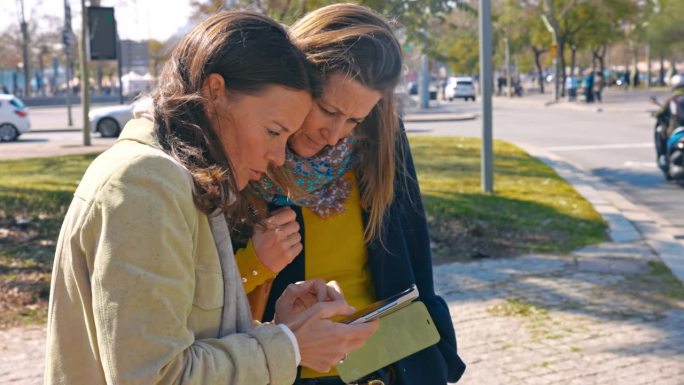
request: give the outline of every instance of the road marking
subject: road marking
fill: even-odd
[[[553,151],[571,151],[586,150],[609,149],[617,149],[640,148],[649,148],[655,145],[652,143],[635,143],[631,144],[620,144],[598,145],[591,145],[569,146],[547,147],[546,150]]]
[[[645,169],[656,169],[657,167],[655,160],[651,162],[628,161],[624,162],[624,166],[628,168]]]

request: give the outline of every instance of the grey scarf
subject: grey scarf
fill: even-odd
[[[245,333],[253,329],[252,318],[250,309],[239,272],[236,265],[233,248],[231,242],[228,226],[224,215],[214,212],[209,218],[209,222],[214,241],[218,252],[224,283],[224,303],[220,333],[220,337],[236,333]]]

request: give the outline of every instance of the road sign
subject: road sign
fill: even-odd
[[[90,55],[90,60],[112,60],[117,59],[117,46],[116,42],[117,30],[113,7],[104,7],[90,6],[88,9],[89,49]]]

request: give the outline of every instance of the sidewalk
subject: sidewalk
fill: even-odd
[[[676,281],[667,281],[662,272],[662,262],[666,260],[682,280],[684,272],[674,261],[684,261],[684,248],[664,230],[658,227],[659,218],[633,205],[598,180],[558,158],[534,148],[525,149],[551,166],[589,200],[610,224],[611,242],[576,250],[568,255],[528,255],[515,258],[450,264],[435,268],[436,288],[449,303],[458,336],[459,350],[469,365],[461,384],[483,385],[512,384],[640,384],[684,385],[684,296]]]
[[[684,249],[676,243],[669,243],[666,232],[656,231],[657,222],[586,173],[538,149],[528,148],[530,152],[552,166],[596,207],[610,224],[611,242],[576,250],[568,255],[527,255],[514,258],[447,264],[434,267],[436,291],[448,302],[457,332],[460,353],[469,366],[460,385],[533,384],[643,384],[684,385],[684,296],[675,292],[676,286],[662,274],[662,258],[684,259]],[[44,364],[44,327],[36,327],[0,331],[0,384],[40,385]],[[653,227],[656,234],[640,230],[639,220]]]
[[[632,112],[643,107],[643,102],[649,100],[650,96],[655,96],[662,101],[671,92],[663,90],[649,90],[643,89],[626,91],[622,89],[608,88],[604,90],[601,103],[586,103],[582,100],[568,101],[567,97],[562,97],[556,102],[553,98],[552,89],[548,88],[545,94],[525,94],[521,97],[513,97],[499,96],[493,98],[493,104],[508,104],[527,105],[537,107],[544,106],[548,108],[558,108],[582,111],[609,112]],[[658,106],[652,105],[652,110],[657,110]]]

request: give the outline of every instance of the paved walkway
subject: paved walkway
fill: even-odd
[[[684,385],[684,301],[672,299],[660,294],[649,263],[658,259],[643,242],[621,244],[609,243],[577,251],[570,256],[532,256],[442,266],[436,269],[437,288],[449,303],[456,328],[460,352],[469,366],[461,383],[465,385],[532,384],[641,384]]]
[[[609,243],[583,249],[566,256],[550,256],[532,255],[514,258],[442,265],[435,268],[436,289],[448,301],[458,335],[459,351],[469,366],[461,383],[465,385],[534,384],[641,384],[684,385],[684,301],[668,297],[660,292],[659,275],[653,274],[651,265],[659,259],[643,241],[624,243]],[[0,332],[0,384],[35,385],[42,383],[44,330],[41,326]]]
[[[44,367],[45,347],[45,327],[30,327],[28,328],[18,328],[2,331],[0,331],[0,384],[7,385],[34,385],[42,384]]]

